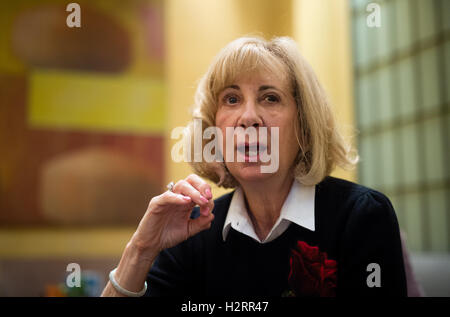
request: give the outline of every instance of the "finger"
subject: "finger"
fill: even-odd
[[[199,176],[195,174],[190,174],[185,180],[189,183],[200,192],[203,196],[209,200],[208,205],[209,208],[201,208],[200,213],[204,216],[208,215],[213,209],[214,207],[214,203],[212,199],[211,186]]]
[[[210,213],[208,216],[204,217],[199,217],[195,219],[191,219],[188,223],[188,236],[190,237],[204,230],[209,229],[214,218],[214,214]]]
[[[177,205],[188,205],[192,203],[192,199],[191,197],[169,191],[167,191],[162,194],[153,198],[150,203],[151,204],[152,202],[157,204],[158,205],[176,204]]]
[[[210,185],[200,177],[198,175],[194,174],[190,174],[185,180],[189,183],[201,193],[204,197],[208,199],[208,200],[212,198],[212,194]]]
[[[208,207],[207,213],[206,211],[203,215],[205,215],[205,216],[212,212],[212,211],[214,208],[214,201],[213,199],[209,200]]]
[[[174,193],[182,194],[182,195],[191,197],[192,201],[197,204],[202,208],[203,207],[208,207],[209,203],[208,199],[203,196],[200,192],[189,183],[185,180],[181,180],[174,185],[173,190]]]

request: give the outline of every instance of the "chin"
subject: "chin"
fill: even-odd
[[[250,165],[244,163],[244,165],[242,166],[237,166],[231,171],[233,176],[239,181],[237,182],[250,182],[263,181],[268,179],[273,175],[269,173],[261,173],[261,165],[259,164],[254,164]]]

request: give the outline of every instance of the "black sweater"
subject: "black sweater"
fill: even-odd
[[[200,233],[172,248],[162,251],[149,272],[147,280],[148,288],[146,295],[152,296],[173,295],[256,295],[279,296],[288,289],[289,259],[290,252],[298,240],[304,241],[311,246],[317,246],[321,252],[326,252],[329,258],[337,261],[337,296],[378,296],[382,295],[397,296],[406,296],[406,282],[398,223],[393,207],[387,197],[381,193],[354,183],[327,176],[322,182],[316,185],[315,202],[315,232],[292,223],[281,236],[270,242],[261,244],[249,237],[231,228],[224,243],[222,236],[222,230],[233,193],[226,194],[215,200],[215,218],[210,229]],[[380,267],[381,287],[368,287],[367,278],[371,272],[366,269],[370,263],[377,263]],[[191,217],[198,217],[199,209],[195,207]]]

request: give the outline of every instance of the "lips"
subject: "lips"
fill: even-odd
[[[244,156],[245,161],[247,162],[251,161],[255,162],[258,161],[259,157],[260,154],[266,151],[267,147],[265,144],[261,144],[257,142],[255,143],[242,143],[238,144],[236,148],[238,152],[239,153]]]

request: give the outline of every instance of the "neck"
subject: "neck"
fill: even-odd
[[[252,221],[257,235],[262,240],[266,237],[279,217],[280,215],[282,206],[288,195],[294,180],[294,177],[284,177],[286,178],[276,180],[272,179],[267,182],[260,182],[248,184],[241,184],[245,195],[249,216]]]

